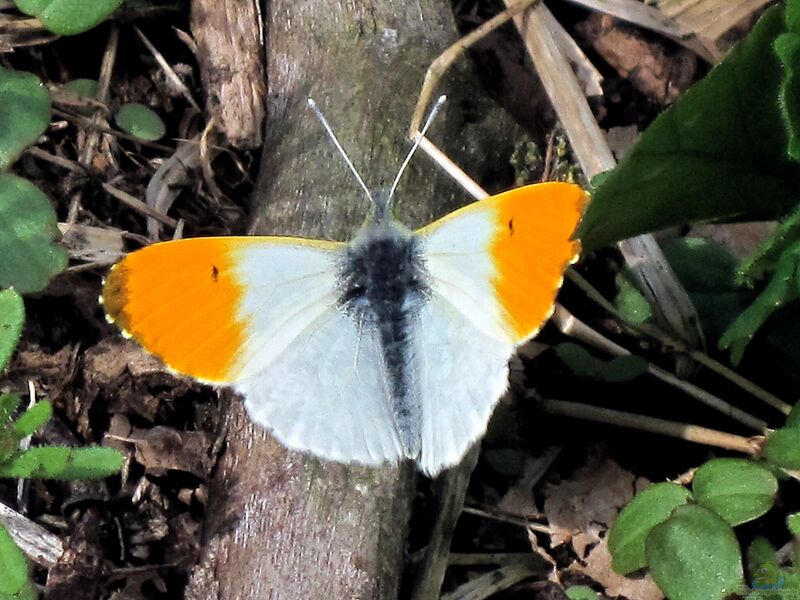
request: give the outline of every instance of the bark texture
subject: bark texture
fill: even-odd
[[[316,100],[370,187],[389,186],[409,145],[404,136],[428,64],[458,37],[448,3],[435,0],[352,0],[321,3],[317,0],[271,0],[266,7],[268,110],[263,160],[253,200],[252,233],[296,235],[337,240],[348,240],[367,214],[368,202],[306,104],[309,95]],[[411,466],[375,469],[322,462],[309,456],[286,451],[263,430],[250,423],[238,399],[229,406],[227,448],[221,458],[212,486],[204,551],[187,589],[187,599],[324,598],[397,598],[415,475]],[[501,165],[507,165],[512,142],[507,121],[498,127],[498,112],[476,92],[474,81],[461,69],[448,78],[460,87],[444,85],[451,98],[429,135],[482,182]],[[397,212],[408,226],[416,227],[465,203],[467,198],[423,156],[416,157],[397,193]]]

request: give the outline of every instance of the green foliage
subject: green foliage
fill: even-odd
[[[599,184],[577,234],[586,249],[590,250],[634,235],[684,223],[753,215],[778,215],[790,210],[797,203],[800,186],[800,166],[787,153],[788,133],[778,100],[778,91],[784,78],[784,70],[773,50],[773,42],[785,29],[782,9],[777,7],[766,12],[748,36],[733,49],[721,64],[690,89],[656,119],[615,170]]]
[[[646,540],[647,561],[653,578],[668,598],[684,600],[721,600],[737,589],[743,582],[742,562],[738,543],[731,527],[720,516],[708,509],[697,505],[684,505],[676,508],[667,520],[655,527]]]
[[[50,402],[46,400],[42,400],[32,406],[21,415],[14,423],[14,434],[17,438],[21,439],[31,435],[37,430],[49,419],[52,414],[52,406]]]
[[[588,586],[582,585],[571,586],[565,590],[566,597],[570,600],[598,600],[600,597],[598,593],[593,590]]]
[[[747,600],[782,600],[788,597],[800,597],[800,575],[793,568],[780,568],[776,550],[765,538],[756,537],[747,550],[747,572],[749,583],[749,588],[753,591],[747,596]]]
[[[28,576],[28,565],[24,555],[14,542],[4,527],[0,523],[0,574],[0,598],[4,599],[25,600],[35,600],[38,596],[33,585]]]
[[[124,460],[123,455],[114,449],[100,447],[80,448],[53,446],[42,446],[30,448],[13,456],[0,466],[0,477],[11,478],[34,478],[67,480],[72,479],[94,479],[107,477],[119,472]]]
[[[745,307],[736,279],[737,260],[721,246],[701,238],[679,238],[661,245],[664,253],[679,279],[689,295],[696,309],[705,334],[709,339],[718,339]]]
[[[787,522],[787,527],[792,535],[797,538],[800,538],[800,513],[793,513],[788,515],[786,520]]]
[[[773,506],[778,487],[777,480],[771,471],[749,460],[733,458],[719,458],[707,462],[696,471],[692,484],[693,495],[697,503],[713,511],[733,526],[753,520],[763,515]]]
[[[0,290],[0,374],[3,371],[15,349],[21,334],[25,316],[23,300],[15,290],[11,289]]]
[[[129,103],[122,106],[116,114],[115,119],[118,126],[124,131],[143,140],[154,141],[159,139],[164,136],[166,130],[166,126],[157,113],[141,103]]]
[[[49,31],[61,35],[75,35],[91,29],[105,20],[122,4],[122,0],[15,0],[19,10],[29,15],[37,17]]]
[[[609,361],[603,361],[594,357],[582,346],[569,342],[563,342],[556,347],[557,356],[568,366],[573,373],[581,377],[589,377],[612,383],[617,383],[630,381],[647,372],[648,368],[648,362],[639,356],[627,355],[616,357]]]
[[[615,571],[622,574],[627,574],[647,566],[645,543],[653,528],[667,519],[675,508],[688,502],[691,497],[690,492],[682,486],[667,482],[654,484],[639,494],[622,510],[610,531],[608,539],[608,546],[612,556],[612,565]]]
[[[797,4],[790,0],[787,4],[785,23],[787,31],[776,38],[774,45],[775,52],[783,66],[783,76],[779,92],[780,105],[789,135],[788,146],[788,153],[796,160],[800,160],[800,79],[797,72],[797,67],[800,63],[800,11]]]
[[[641,325],[650,319],[652,315],[652,310],[648,301],[635,285],[625,275],[620,273],[616,278],[616,282],[618,291],[614,301],[614,306],[624,320],[633,325]]]
[[[32,184],[26,180],[11,174],[0,174],[0,255],[3,259],[0,263],[0,287],[13,287],[22,294],[41,291],[53,276],[63,270],[67,266],[68,256],[65,250],[54,243],[60,236],[54,211],[45,195]]]
[[[11,71],[0,67],[0,141],[0,171],[7,169],[18,157],[26,147],[32,145],[45,130],[49,123],[51,114],[51,106],[49,94],[36,76],[31,73]]]
[[[790,469],[800,469],[800,428],[793,427],[779,429],[770,433],[766,438],[762,454],[765,459],[771,463],[777,466]]]

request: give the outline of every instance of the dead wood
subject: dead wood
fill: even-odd
[[[348,239],[366,215],[368,203],[305,103],[310,95],[318,102],[370,187],[389,185],[409,145],[404,138],[423,76],[431,61],[458,37],[448,3],[431,0],[377,0],[349,3],[322,3],[312,0],[275,0],[266,7],[268,114],[262,165],[253,200],[253,234],[289,234],[340,240]],[[263,430],[251,424],[237,399],[228,408],[228,438],[212,486],[204,551],[187,589],[186,598],[395,598],[398,593],[414,477],[411,466],[374,469],[321,462],[303,454],[287,452]],[[448,78],[450,101],[429,134],[473,175],[491,186],[494,179],[485,175],[506,169],[514,140],[509,122],[484,99],[480,100],[473,80],[460,69]],[[421,155],[415,160],[398,191],[398,213],[409,226],[418,226],[464,203],[466,198]]]

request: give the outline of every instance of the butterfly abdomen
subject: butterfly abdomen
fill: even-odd
[[[407,457],[415,458],[420,452],[421,411],[411,336],[416,317],[429,292],[426,274],[417,241],[392,227],[370,235],[350,246],[340,266],[340,305],[351,318],[362,335],[375,335],[380,345],[388,387],[387,394],[400,441]]]

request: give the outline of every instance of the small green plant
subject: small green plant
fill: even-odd
[[[75,35],[91,29],[105,20],[118,8],[122,5],[123,0],[15,0],[18,9],[22,12],[37,17],[48,30],[60,35]]]
[[[800,208],[800,87],[797,72],[800,54],[800,1],[789,0],[784,7],[775,7],[765,13],[748,36],[732,50],[725,60],[655,120],[617,168],[594,179],[593,198],[577,234],[585,249],[589,250],[635,235],[685,223],[749,218],[782,220],[780,228],[753,255],[738,267],[738,273],[731,282],[716,281],[722,286],[704,300],[724,300],[725,308],[710,320],[716,323],[721,315],[733,318],[724,325],[718,346],[731,352],[731,360],[738,364],[748,343],[771,314],[800,296]],[[736,299],[737,286],[753,287],[763,279],[768,283],[745,310],[738,310]],[[694,252],[694,265],[704,264],[709,248],[683,248],[682,255]]]
[[[39,446],[21,450],[20,441],[34,434],[52,415],[52,405],[45,399],[33,405],[14,419],[20,404],[20,398],[17,394],[5,393],[0,395],[0,478],[88,479],[108,477],[119,472],[124,460],[123,455],[114,449],[101,447],[77,448],[62,446]],[[28,575],[28,564],[19,548],[15,545],[4,527],[0,524],[0,590],[0,598],[33,599],[37,597]],[[0,291],[0,373],[4,370],[19,338],[24,318],[24,310],[21,297],[13,290]]]

